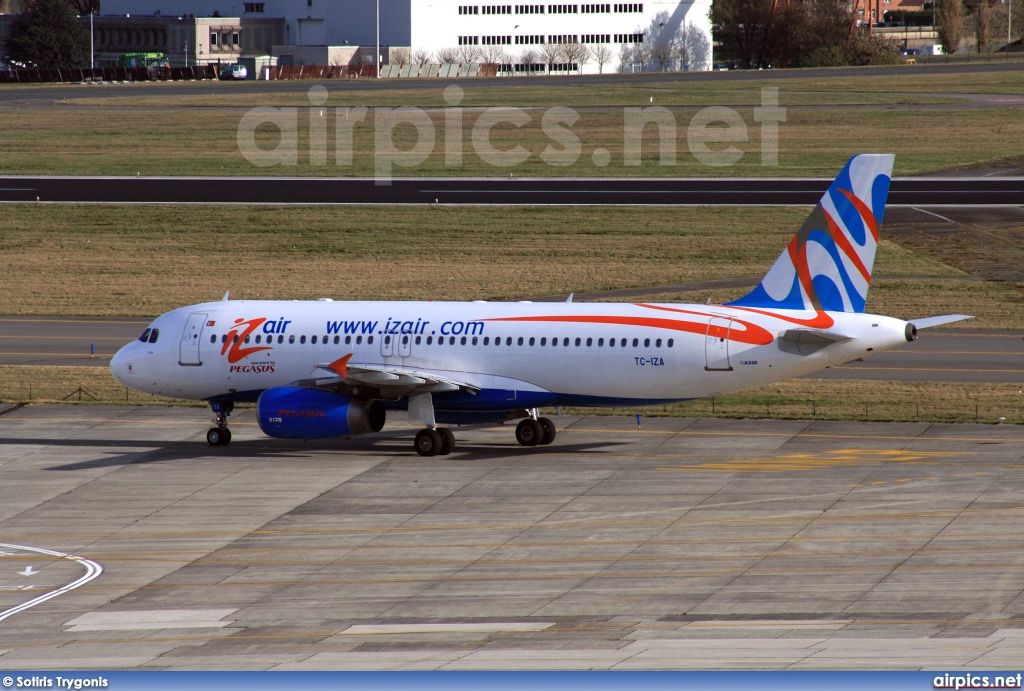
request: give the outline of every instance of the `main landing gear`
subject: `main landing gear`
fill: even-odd
[[[537,417],[537,412],[535,408],[531,413],[531,417],[521,420],[516,429],[516,439],[523,446],[528,447],[551,444],[555,439],[557,432],[555,425],[550,419],[543,417]]]
[[[414,441],[414,448],[420,456],[448,455],[455,449],[455,440],[454,435],[448,428],[442,427],[422,429],[416,435]]]
[[[230,415],[233,409],[233,404],[229,401],[211,401],[211,407],[215,416],[214,421],[215,427],[211,428],[207,433],[207,441],[212,446],[220,446],[229,444],[231,440],[231,433],[227,426],[227,419]]]

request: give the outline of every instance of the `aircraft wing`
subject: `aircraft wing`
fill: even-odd
[[[343,384],[349,386],[367,386],[377,388],[386,388],[389,394],[397,397],[406,396],[413,392],[418,393],[436,393],[463,390],[474,394],[481,390],[477,386],[428,370],[398,366],[383,365],[353,364],[348,361],[352,355],[348,355],[331,363],[319,363],[315,365],[311,378],[293,382],[292,386],[302,386],[314,388],[328,388]]]

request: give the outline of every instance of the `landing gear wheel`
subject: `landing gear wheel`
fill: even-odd
[[[422,456],[435,456],[440,452],[443,442],[440,434],[435,429],[422,429],[416,435],[414,441],[414,447],[418,454]]]
[[[531,447],[538,445],[543,437],[543,428],[540,422],[532,418],[528,418],[521,421],[516,428],[516,440],[523,446]]]
[[[212,446],[219,446],[229,444],[231,439],[231,432],[226,428],[219,428],[215,427],[207,431],[207,441]]]
[[[441,447],[437,455],[449,455],[455,448],[455,438],[451,430],[447,428],[440,427],[436,429],[441,438]]]
[[[540,445],[547,445],[552,443],[556,437],[557,431],[555,425],[549,418],[542,417],[537,420],[540,424],[544,433],[540,441]]]

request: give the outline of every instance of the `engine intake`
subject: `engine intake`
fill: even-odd
[[[324,390],[295,387],[278,387],[263,391],[257,402],[258,423],[262,431],[269,436],[277,438],[300,439],[321,439],[354,436],[380,431],[384,426],[386,418],[385,408],[380,401],[365,401]]]

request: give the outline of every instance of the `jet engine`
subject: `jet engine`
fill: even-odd
[[[321,439],[354,436],[380,431],[384,426],[387,414],[382,402],[361,400],[324,390],[298,387],[278,387],[263,391],[257,402],[258,423],[262,431],[270,437],[296,439]]]

